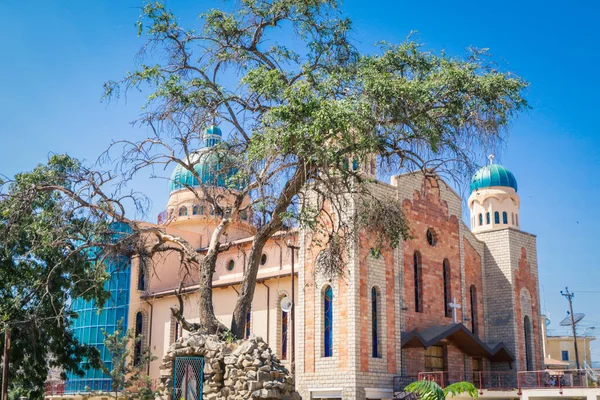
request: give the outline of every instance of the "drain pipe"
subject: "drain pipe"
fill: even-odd
[[[153,311],[153,304],[151,303],[146,299],[143,300],[150,306],[150,314],[148,330],[148,348],[151,349],[152,339],[152,331]],[[150,362],[148,362],[147,370],[147,374],[150,375]]]
[[[266,307],[267,313],[267,323],[266,321],[267,329],[266,340],[270,347],[269,337],[270,317],[270,288],[265,282],[265,281],[260,282],[267,288],[267,309]]]

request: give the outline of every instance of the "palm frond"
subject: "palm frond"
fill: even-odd
[[[478,391],[475,386],[471,383],[467,382],[457,382],[450,385],[443,389],[444,395],[446,398],[450,394],[452,398],[459,394],[463,393],[467,393],[470,397],[474,398],[478,398]]]

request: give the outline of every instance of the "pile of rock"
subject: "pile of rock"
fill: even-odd
[[[161,387],[166,394],[173,390],[173,371],[176,357],[188,357],[199,356],[204,357],[204,373],[203,400],[242,399],[300,399],[299,395],[294,390],[293,378],[264,341],[259,337],[252,337],[248,339],[230,343],[222,341],[217,335],[192,334],[190,337],[176,342],[171,345],[161,367]]]

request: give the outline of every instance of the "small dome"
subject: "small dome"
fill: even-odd
[[[226,187],[230,178],[237,174],[238,170],[235,166],[235,161],[231,159],[228,155],[220,152],[213,147],[222,141],[222,135],[221,131],[218,127],[213,125],[206,129],[204,136],[204,147],[190,155],[190,163],[194,165],[194,169],[204,185],[209,186]],[[172,192],[186,188],[199,186],[198,178],[187,169],[180,165],[177,165],[172,173],[169,186],[170,192]]]
[[[471,180],[470,187],[471,193],[479,189],[491,187],[512,187],[516,192],[518,188],[515,176],[508,170],[502,166],[497,164],[490,164],[479,169],[473,176]]]

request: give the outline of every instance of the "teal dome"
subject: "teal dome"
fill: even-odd
[[[233,160],[225,154],[213,148],[222,141],[222,133],[219,127],[213,125],[206,129],[204,136],[204,146],[199,151],[195,152],[190,155],[190,160],[194,165],[194,169],[204,185],[208,186],[227,187],[229,179],[233,177],[238,171]],[[199,186],[198,178],[187,169],[180,165],[177,165],[172,173],[169,186],[170,192],[172,192],[189,187],[195,187]]]
[[[497,164],[490,164],[479,169],[473,176],[471,180],[470,187],[471,193],[477,190],[490,187],[495,187],[499,186],[506,187],[510,187],[517,191],[518,189],[516,178],[511,172],[502,166]]]

